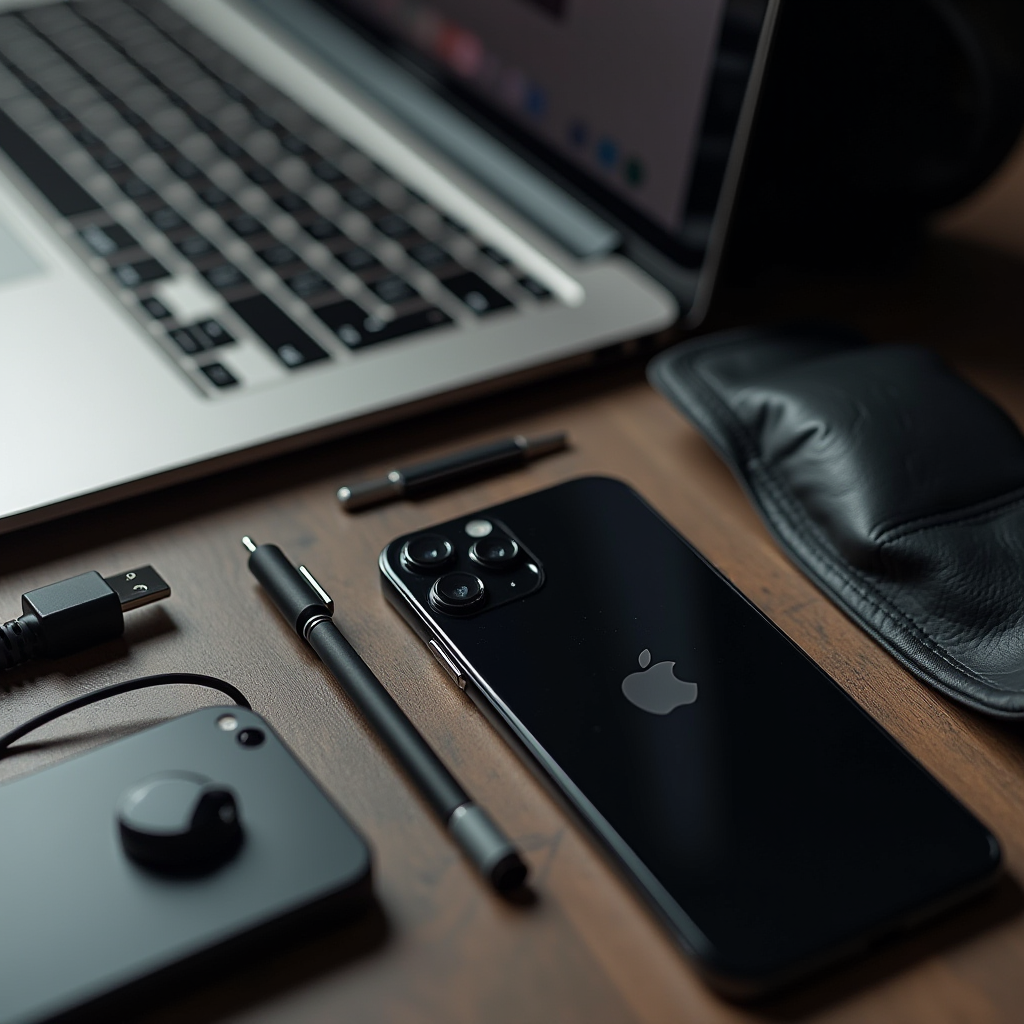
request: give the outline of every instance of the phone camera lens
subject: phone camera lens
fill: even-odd
[[[469,552],[472,560],[483,566],[494,569],[505,569],[511,567],[518,559],[520,552],[518,544],[509,537],[498,534],[494,534],[473,543]]]
[[[431,572],[443,567],[452,560],[454,553],[452,546],[446,538],[439,534],[423,534],[406,542],[402,550],[401,557],[403,565],[416,571]]]
[[[237,741],[242,745],[246,747],[254,747],[259,746],[264,742],[265,736],[264,732],[257,728],[246,728],[237,733]]]
[[[478,606],[484,600],[485,590],[483,582],[477,576],[463,572],[453,572],[439,578],[433,585],[430,592],[431,603],[437,608],[452,613],[466,612]]]

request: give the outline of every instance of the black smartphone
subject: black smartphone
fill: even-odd
[[[712,982],[737,996],[764,993],[942,909],[980,889],[996,875],[1001,856],[997,840],[839,687],[630,488],[614,479],[579,479],[397,539],[379,557],[385,594],[456,682],[542,771],[603,843]]]

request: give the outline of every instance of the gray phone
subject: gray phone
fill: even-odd
[[[306,932],[316,922],[333,922],[364,907],[371,898],[371,856],[365,842],[258,714],[237,706],[197,710],[0,787],[0,962],[0,1024],[28,1024],[74,1013],[89,1021],[119,1019],[119,1013],[140,1008],[150,991],[168,992],[169,986],[213,964],[228,965],[236,954]],[[132,856],[119,825],[125,798],[156,778],[202,778],[233,794],[242,837],[237,849],[223,864],[197,874],[155,871]]]

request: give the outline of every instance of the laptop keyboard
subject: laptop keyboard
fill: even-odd
[[[549,292],[492,245],[481,243],[459,224],[256,74],[159,0],[80,0],[0,15],[0,148],[54,207],[70,240],[89,265],[115,289],[191,378],[210,394],[252,383],[238,367],[260,364],[234,355],[247,343],[273,355],[272,363],[288,372],[328,363],[342,352],[459,324],[549,299]]]

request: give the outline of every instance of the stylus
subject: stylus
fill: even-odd
[[[256,545],[247,535],[241,542],[250,553],[248,567],[296,633],[306,640],[401,764],[454,839],[478,869],[499,892],[518,888],[525,880],[528,869],[511,842],[455,780],[398,705],[338,629],[333,620],[334,605],[331,598],[304,566],[295,567],[275,544]]]
[[[563,432],[528,439],[521,435],[473,447],[409,466],[391,470],[385,476],[343,486],[337,492],[338,499],[346,511],[352,511],[404,497],[414,497],[427,491],[453,485],[466,479],[500,472],[523,465],[529,460],[564,449],[567,444],[567,435]]]

